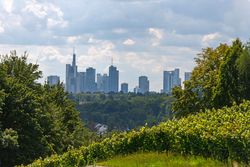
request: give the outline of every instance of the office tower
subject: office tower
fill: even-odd
[[[99,92],[103,92],[102,87],[103,81],[103,77],[99,72],[97,75],[97,91]]]
[[[140,76],[139,79],[139,92],[143,94],[147,92],[149,92],[149,81],[147,77],[145,76]]]
[[[118,92],[119,82],[119,72],[116,67],[115,68],[112,64],[109,68],[109,92],[113,92],[117,93]]]
[[[136,86],[134,89],[134,93],[137,93],[135,94],[139,93],[139,86]]]
[[[172,92],[172,88],[176,86],[181,86],[181,79],[179,77],[179,69],[175,69],[174,71],[164,71],[163,74],[163,92],[167,93],[171,93]]]
[[[57,85],[59,82],[60,84],[60,77],[55,75],[51,75],[47,77],[47,82],[50,86]]]
[[[80,93],[85,92],[85,87],[86,73],[84,72],[78,72],[77,75],[77,89],[76,93]]]
[[[103,74],[102,79],[102,88],[100,89],[102,89],[104,93],[108,93],[109,91],[109,76],[107,74]]]
[[[77,72],[76,59],[76,55],[77,54],[73,53],[73,58],[72,65],[70,64],[66,64],[66,91],[70,93],[76,93],[77,91]]]
[[[97,86],[95,82],[95,78],[96,70],[94,68],[90,67],[86,69],[86,81],[85,79],[86,92],[92,92],[90,93],[96,92],[96,88]]]
[[[121,92],[126,93],[128,93],[128,83],[122,83],[121,86]]]
[[[191,72],[185,72],[184,75],[184,81],[185,81],[189,80],[191,76]]]

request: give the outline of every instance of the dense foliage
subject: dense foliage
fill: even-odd
[[[61,156],[55,155],[44,160],[39,160],[28,166],[33,167],[48,167],[65,166],[69,167],[86,165],[98,161],[110,158],[116,155],[127,154],[139,151],[168,151],[188,155],[196,155],[205,157],[209,157],[224,161],[234,161],[249,164],[250,160],[250,101],[246,101],[240,105],[234,105],[229,108],[207,110],[196,115],[191,115],[181,119],[166,122],[151,128],[142,127],[139,131],[133,131],[112,136],[99,143],[94,143],[87,147],[82,147],[76,150],[72,150],[66,153]]]
[[[231,44],[233,45],[222,44],[215,48],[207,48],[203,50],[196,60],[197,65],[192,72],[191,79],[185,82],[184,90],[177,86],[173,91],[173,95],[176,99],[173,104],[173,109],[178,117],[184,116],[190,113],[198,112],[201,110],[216,108],[220,108],[224,106],[230,106],[234,103],[240,104],[244,99],[250,100],[250,44],[248,43],[244,45],[242,43],[238,38]]]
[[[143,94],[136,94],[132,93],[126,94],[118,93],[120,94],[109,94],[85,94],[71,95],[71,99],[75,100],[77,104],[77,108],[80,112],[81,117],[89,128],[93,128],[94,125],[98,123],[108,125],[108,131],[117,130],[128,130],[144,126],[146,123],[149,127],[155,125],[171,116],[171,109],[170,107],[173,99],[165,94],[153,93]]]
[[[67,99],[67,96],[64,92],[62,85],[59,85],[51,87],[48,84],[42,85],[36,82],[41,77],[42,73],[38,69],[38,65],[29,63],[27,61],[27,54],[17,57],[15,50],[9,55],[1,56],[0,67],[0,151],[0,166],[6,167],[21,163],[25,164],[31,162],[39,157],[44,157],[55,153],[59,154],[66,151],[68,147],[78,147],[84,144],[87,134],[87,130],[85,130],[73,103]]]

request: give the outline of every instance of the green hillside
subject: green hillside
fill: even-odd
[[[79,149],[69,151],[62,155],[55,155],[44,160],[38,160],[31,164],[30,167],[53,166],[82,166],[111,158],[118,155],[126,155],[137,152],[170,152],[184,155],[201,156],[215,159],[226,162],[236,161],[240,163],[248,164],[250,161],[250,101],[246,101],[240,105],[233,105],[232,107],[215,110],[205,110],[207,111],[195,115],[191,115],[181,119],[166,122],[151,128],[144,127],[139,130],[141,131],[130,131],[132,132],[118,134],[106,139],[99,143],[92,144],[87,147],[82,147]]]

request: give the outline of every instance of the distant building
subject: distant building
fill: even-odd
[[[115,68],[112,64],[109,68],[109,92],[113,92],[117,93],[118,92],[119,84],[119,72],[116,67]]]
[[[185,72],[184,75],[184,81],[190,80],[191,76],[191,72]]]
[[[97,85],[97,91],[99,92],[103,92],[102,88],[103,82],[103,77],[99,72],[97,75],[97,83],[96,81]]]
[[[50,86],[57,85],[59,82],[60,84],[60,77],[55,75],[51,75],[47,77],[47,82]]]
[[[128,83],[122,83],[121,86],[121,92],[126,93],[128,93]]]
[[[77,89],[76,93],[80,93],[85,92],[85,87],[86,73],[84,72],[78,72],[77,75]]]
[[[86,81],[85,79],[86,92],[92,92],[90,93],[96,92],[97,86],[97,84],[95,82],[95,78],[96,70],[94,68],[90,67],[86,69]]]
[[[140,92],[139,86],[136,86],[134,89],[134,93],[136,93],[136,94]]]
[[[179,69],[176,69],[172,71],[164,71],[163,74],[163,92],[166,93],[170,93],[172,92],[172,88],[176,86],[181,86],[181,80],[179,76]]]
[[[145,76],[140,76],[139,79],[139,92],[143,94],[147,92],[149,92],[149,81],[147,77]]]
[[[76,93],[77,91],[77,72],[76,59],[76,55],[77,54],[73,53],[73,58],[72,65],[70,64],[66,64],[66,91],[70,93]]]

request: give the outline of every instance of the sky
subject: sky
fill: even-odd
[[[185,71],[191,71],[195,65],[194,59],[205,47],[215,47],[221,43],[230,43],[238,36],[244,43],[249,39],[250,18],[250,0],[69,0],[0,0],[0,55],[9,54],[11,50],[16,50],[18,55],[22,55],[26,50],[29,54],[29,61],[33,63],[38,63],[43,73],[43,78],[38,81],[43,82],[48,75],[60,75],[61,81],[65,81],[65,64],[72,63],[72,56],[73,48],[75,47],[77,58],[78,71],[85,71],[86,68],[91,66],[96,68],[97,73],[107,73],[113,56],[113,64],[120,70],[120,83],[125,82],[129,83],[129,89],[131,90],[138,85],[138,77],[142,75],[148,76],[150,83],[150,90],[159,92],[163,86],[163,71],[180,68],[181,73],[180,75],[183,79]]]

